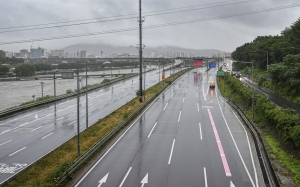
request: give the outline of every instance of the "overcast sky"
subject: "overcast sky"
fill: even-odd
[[[300,16],[300,7],[292,8],[256,14],[204,21],[186,24],[147,29],[143,29],[143,44],[149,47],[164,46],[175,46],[193,49],[218,49],[223,51],[232,52],[237,47],[245,43],[253,40],[256,36],[271,35],[279,35],[284,28],[289,26],[297,20]],[[139,4],[139,0],[29,0],[2,0],[0,3],[0,28],[4,28],[50,23],[99,18],[138,13]],[[217,7],[211,7],[211,3],[217,3],[213,5],[228,4],[235,1],[209,0],[142,0],[142,11],[145,16],[145,21],[142,26],[146,26],[214,17],[246,12],[296,4],[300,4],[299,0],[260,0],[239,4]],[[0,38],[0,42],[18,41],[23,40],[89,33],[131,28],[138,27],[137,15],[130,15],[131,19],[124,19],[116,21],[102,22],[90,24],[16,32],[10,32],[0,33]],[[49,51],[53,49],[59,49],[70,45],[84,43],[90,43],[94,44],[99,43],[126,46],[139,44],[139,30],[132,31],[122,32],[75,38],[63,39],[49,41],[29,42],[20,44],[0,45],[0,50],[17,52],[21,49],[30,49],[31,44],[34,49],[40,46]],[[185,12],[162,15],[152,15],[158,13],[153,11],[186,7],[200,7],[204,4],[209,4],[197,10],[190,10]],[[234,2],[244,2],[248,0],[237,0]],[[7,31],[7,30],[0,29],[0,32]]]

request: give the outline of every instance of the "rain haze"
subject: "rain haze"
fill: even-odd
[[[281,31],[288,27],[298,19],[300,14],[299,0],[256,0],[220,1],[203,0],[199,1],[193,0],[142,0],[142,15],[146,18],[143,23],[143,27],[178,22],[184,22],[198,19],[196,22],[163,26],[143,29],[143,44],[147,47],[173,46],[191,49],[216,49],[228,52],[232,52],[237,47],[247,42],[251,41],[258,36],[269,35],[279,35]],[[139,3],[139,0],[112,0],[108,1],[100,0],[54,0],[50,1],[42,0],[11,0],[11,1],[0,1],[0,14],[1,24],[0,43],[5,42],[73,35],[89,33],[105,32],[98,35],[52,40],[0,45],[0,50],[16,52],[22,49],[36,48],[40,46],[48,50],[60,49],[70,45],[83,44],[107,44],[117,46],[135,46],[139,41],[138,21],[137,23]],[[247,12],[286,6],[289,5],[297,5],[296,7],[247,15],[240,15],[227,18],[219,18],[223,16],[243,13]],[[35,25],[51,23],[56,23],[59,22],[66,22],[59,25],[93,22],[95,23],[40,29],[36,29],[23,31],[15,31],[20,30],[52,26],[54,25],[44,25],[29,27],[18,27],[20,26]],[[110,33],[106,31],[135,28],[135,30]],[[68,22],[75,20],[86,20],[78,22]],[[113,16],[126,15],[121,17],[115,17]],[[209,21],[205,18],[214,18]]]

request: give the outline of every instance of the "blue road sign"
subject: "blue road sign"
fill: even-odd
[[[35,95],[32,95],[33,100],[35,97]]]
[[[216,68],[216,63],[214,62],[210,62],[209,64],[209,68]]]

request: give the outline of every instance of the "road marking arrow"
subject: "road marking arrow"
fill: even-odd
[[[108,172],[98,183],[99,183],[98,187],[99,187],[104,183],[106,183],[107,178],[109,174]]]
[[[231,180],[230,182],[230,187],[235,187],[235,186],[232,182]]]
[[[148,182],[148,172],[141,182],[142,184],[142,186],[140,187],[143,187],[145,183],[146,185]]]

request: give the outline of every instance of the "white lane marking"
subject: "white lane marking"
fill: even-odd
[[[90,105],[87,106],[89,107],[93,105],[94,104],[90,104]]]
[[[198,97],[198,92],[196,95],[197,99]]]
[[[152,133],[152,132],[157,124],[157,122],[156,122],[149,134],[148,137],[149,138]]]
[[[64,118],[65,117],[60,117],[62,118],[59,118],[55,121],[57,121]]]
[[[104,108],[103,107],[103,106],[99,108],[100,109]]]
[[[199,104],[197,102],[197,109],[199,113]]]
[[[10,140],[1,144],[0,145],[1,146],[12,141],[13,140]]]
[[[251,177],[247,167],[242,157],[238,147],[237,146],[236,142],[229,127],[224,115],[223,111],[222,111],[218,97],[218,95],[216,92],[218,104],[222,115],[228,130],[233,141],[236,149],[242,162],[245,169],[251,182],[253,186],[254,187],[255,187],[255,185],[252,179],[252,177]],[[253,166],[255,175],[256,183],[256,187],[258,187],[257,174],[256,169],[254,163],[252,154],[248,137],[248,135],[245,129],[240,121],[233,111],[232,111],[233,113],[236,117],[237,120],[239,121],[245,132],[247,139],[250,153]],[[231,109],[232,110],[231,108],[232,107],[227,106]]]
[[[187,90],[186,88],[186,92],[187,94]]]
[[[41,138],[42,139],[43,139],[53,134],[53,132]]]
[[[88,113],[88,115],[91,115],[93,113]]]
[[[119,187],[122,187],[124,182],[125,182],[126,179],[132,168],[133,167],[130,167],[122,181]]]
[[[0,135],[5,134],[7,132],[11,131],[11,129],[8,129],[8,130],[1,132]]]
[[[206,168],[204,166],[204,177],[205,183],[205,187],[208,187],[207,180]]]
[[[30,131],[32,132],[39,129],[43,127],[44,126],[41,126],[32,130]]]
[[[76,120],[74,121],[67,125],[70,125],[76,122],[78,120]]]
[[[27,147],[24,147],[19,150],[9,155],[10,156],[11,156],[21,151]]]
[[[181,111],[180,111],[178,119],[178,123],[180,121],[181,113]]]
[[[185,99],[186,98],[183,98],[183,104]]]
[[[78,186],[90,173],[99,163],[110,151],[120,140],[131,128],[141,117],[153,104],[152,102],[149,107],[145,109],[145,111],[130,125],[127,129],[117,140],[105,153],[93,166],[94,167],[90,167],[92,168],[87,172],[86,173],[81,179],[74,187],[78,187]]]
[[[99,101],[99,102],[103,100],[104,99],[101,99],[97,101]]]
[[[173,142],[170,154],[168,164],[172,163],[171,162],[171,160],[173,152],[175,142],[175,138],[173,141]]]
[[[165,110],[168,104],[169,103],[167,103],[163,110]]]
[[[74,113],[78,111],[77,110],[75,111],[74,112]]]
[[[201,123],[199,123],[200,135],[201,141],[202,139],[202,134]]]
[[[174,93],[170,96],[173,97]]]

